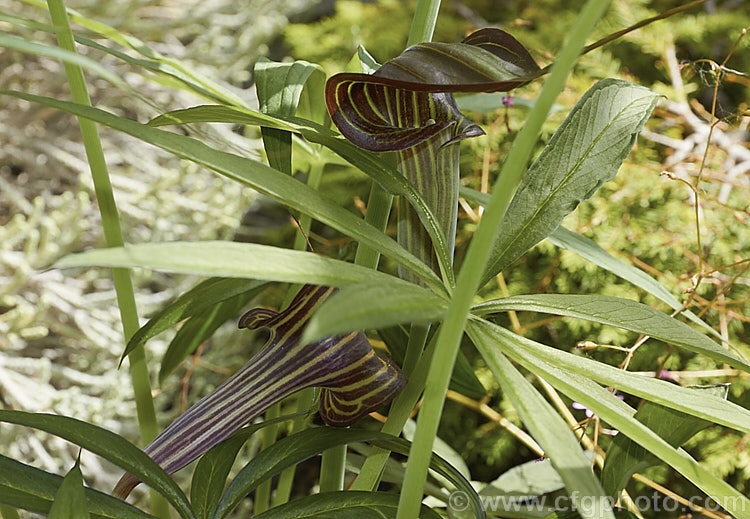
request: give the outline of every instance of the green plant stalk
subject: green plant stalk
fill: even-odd
[[[274,507],[288,502],[295,473],[295,465],[284,471],[280,476],[274,500]],[[301,215],[297,221],[299,226],[295,235],[294,249],[303,251],[308,249],[308,239],[311,228],[312,220],[309,215]],[[254,505],[255,513],[261,513],[269,508],[272,481],[270,479],[261,483],[256,490]],[[318,189],[321,181],[324,165],[322,161],[311,162],[310,170],[307,180],[307,184],[314,189]],[[314,389],[309,388],[302,391],[296,399],[297,405],[296,412],[303,412],[308,410],[312,404]],[[263,429],[262,449],[268,448],[276,441],[278,428],[274,426]],[[265,420],[270,420],[280,415],[281,401],[270,408],[265,414]],[[290,286],[281,307],[286,307],[292,300],[297,291],[296,287]],[[292,432],[297,432],[302,429],[305,424],[303,417],[299,417],[293,421]]]
[[[330,491],[343,490],[346,458],[346,445],[342,445],[337,447],[323,452],[322,455],[320,471],[320,491]],[[317,163],[312,166],[308,180],[308,184],[315,189],[319,187],[323,169],[323,163]],[[311,221],[309,216],[303,215],[300,219],[300,226],[308,235]],[[304,235],[300,243],[300,236],[301,232],[298,232],[295,242],[295,248],[300,244],[303,251],[307,246],[307,239]],[[291,480],[295,474],[292,471],[289,483],[291,491]],[[306,399],[300,399],[297,403],[304,403]]]
[[[424,380],[420,381],[416,379],[418,374],[414,370],[421,358],[426,361],[422,354],[429,330],[429,326],[419,325],[412,325],[410,332],[403,369],[409,380],[407,386],[391,405],[387,421],[382,427],[381,432],[398,436],[416,403],[424,387]],[[419,0],[412,23],[406,47],[422,42],[431,41],[440,5],[440,0]],[[374,447],[367,456],[353,485],[353,490],[375,490],[378,485],[390,453],[387,449]],[[373,193],[378,186],[373,184],[372,200]],[[449,240],[454,238],[448,235]],[[368,213],[370,207],[368,202]]]
[[[393,196],[382,188],[377,183],[373,183],[371,189],[367,204],[366,221],[376,226],[377,229],[385,230],[393,201]],[[355,256],[355,264],[375,268],[379,265],[380,253],[375,249],[369,246],[360,243],[357,248]]]
[[[295,474],[295,466],[293,465],[280,474],[273,502],[273,506],[278,506],[289,501],[293,482]],[[296,394],[296,412],[306,412],[313,406],[315,395],[315,388],[308,388],[301,391]],[[306,416],[299,416],[293,420],[290,435],[300,431],[306,426]]]
[[[104,155],[95,122],[79,117],[79,123],[86,153],[93,179],[95,191],[102,220],[102,225],[106,243],[108,247],[124,246],[124,241]],[[145,444],[152,440],[158,433],[158,428],[147,368],[144,348],[140,346],[129,354],[130,373],[135,397],[141,440]],[[132,283],[127,269],[113,269],[113,278],[126,343],[139,328],[137,310]],[[62,0],[48,0],[49,9],[60,47],[72,52],[76,52],[73,35],[69,24],[65,7]],[[70,63],[64,65],[74,101],[79,104],[92,106],[81,67]],[[152,491],[152,512],[159,517],[169,518],[169,509],[166,500]]]
[[[323,492],[338,491],[343,490],[345,473],[346,457],[347,450],[345,445],[341,445],[330,449],[324,452],[321,461],[319,491]]]
[[[434,338],[421,357],[417,359],[413,370],[406,372],[408,379],[407,385],[392,403],[386,423],[381,427],[381,432],[395,436],[399,435],[421,395],[424,388],[435,345]],[[361,490],[372,491],[376,489],[379,483],[390,454],[389,450],[379,447],[373,447],[360,469],[360,473],[352,486],[352,490]],[[412,333],[419,337],[423,331],[412,329]],[[428,327],[423,327],[426,339]]]
[[[606,0],[588,0],[559,55],[526,122],[520,131],[507,157],[493,190],[492,196],[468,249],[466,257],[458,277],[455,291],[443,324],[439,332],[434,360],[431,364],[415,435],[412,445],[399,502],[397,519],[411,519],[418,516],[432,450],[442,412],[443,404],[470,307],[490,253],[496,231],[503,219],[509,204],[522,178],[541,127],[554,101],[561,91],[587,38],[610,3]]]
[[[406,376],[411,375],[421,357],[430,329],[430,324],[422,324],[412,323],[410,330],[409,339],[407,345],[405,357],[402,369]]]
[[[258,486],[256,490],[253,505],[254,514],[259,514],[269,509],[271,490],[271,479],[269,479]],[[263,428],[261,432],[261,450],[268,448],[276,442],[278,427],[277,425],[270,425]],[[275,404],[266,411],[264,415],[264,421],[269,421],[273,420],[281,415],[281,402]]]
[[[322,453],[320,476],[320,485],[321,491],[326,491],[342,490],[346,465],[346,444],[327,450]],[[393,196],[381,188],[377,183],[373,182],[368,200],[365,221],[384,232],[386,228],[392,204]],[[380,257],[379,253],[370,247],[360,243],[355,254],[355,264],[373,269],[377,269]]]
[[[439,10],[441,4],[440,0],[419,0],[416,8],[415,15],[412,21],[409,37],[407,41],[407,47],[423,42],[427,42],[431,41]]]
[[[308,249],[308,239],[311,227],[311,216],[306,214],[301,214],[298,219],[299,227],[295,236],[294,249],[303,251]],[[318,190],[322,177],[324,162],[313,162],[310,167],[310,171],[308,175],[307,184],[314,189]],[[290,301],[286,301],[287,305]]]

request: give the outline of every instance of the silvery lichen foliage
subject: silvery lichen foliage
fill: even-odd
[[[104,270],[66,271],[44,270],[65,254],[104,245],[89,169],[77,124],[72,117],[41,106],[6,98],[0,105],[0,347],[0,405],[8,408],[73,416],[139,440],[128,369],[116,369],[124,344],[110,273]],[[251,191],[115,131],[99,129],[127,243],[232,238],[255,196]],[[273,5],[259,0],[234,1],[184,2],[167,8],[156,2],[125,12],[114,3],[98,3],[88,9],[68,3],[90,18],[99,19],[145,41],[165,55],[182,59],[210,77],[239,85],[248,80],[252,62],[288,21],[286,14],[299,12],[309,3],[292,0]],[[132,68],[107,55],[93,54],[81,46],[80,50],[123,78],[143,99],[118,90],[92,75],[86,76],[94,106],[144,122],[161,111],[197,104],[200,99],[150,82]],[[6,50],[0,53],[0,87],[67,100],[71,97],[61,63]],[[62,475],[73,465],[79,448],[41,432],[1,425],[0,440],[5,455]],[[193,284],[196,279],[137,270],[133,275],[141,321]],[[214,146],[257,158],[257,142],[239,137],[229,126],[197,127],[197,137]],[[81,464],[87,483],[106,491],[112,487],[120,471],[84,451]],[[175,381],[157,397],[158,416],[166,424],[179,413],[179,387]],[[0,11],[48,23],[46,12],[0,0]],[[170,337],[168,333],[149,342],[149,356],[159,359]],[[49,34],[16,28],[19,36],[52,45]],[[205,394],[207,382],[193,381],[192,391]],[[236,92],[253,103],[250,89]],[[214,363],[226,367],[227,350],[216,356],[225,360]]]

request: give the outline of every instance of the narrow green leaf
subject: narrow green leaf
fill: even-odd
[[[321,67],[304,61],[297,61],[289,63],[277,63],[262,57],[255,64],[255,81],[259,103],[259,108],[262,113],[271,114],[286,117],[294,117],[304,85],[310,76],[315,72],[325,78],[325,74]],[[291,133],[287,131],[269,128],[261,128],[264,145],[270,166],[287,174],[292,174],[291,153]]]
[[[671,293],[653,278],[637,267],[625,263],[610,254],[593,241],[564,227],[560,226],[547,237],[550,242],[557,246],[571,251],[642,289],[666,304],[675,310],[681,310],[682,305]],[[486,207],[489,202],[490,196],[484,193],[462,186],[459,193],[467,199]],[[689,310],[683,310],[680,312],[692,321],[711,333],[718,339],[723,339],[716,331]]]
[[[635,266],[627,264],[614,257],[593,241],[584,236],[569,230],[561,226],[546,238],[552,243],[557,246],[571,251],[637,286],[668,305],[675,310],[681,310],[683,315],[721,339],[720,335],[691,311],[682,309],[682,304],[665,288],[653,278]]]
[[[323,102],[326,77],[325,71],[317,65],[311,75],[307,78],[302,89],[296,111],[293,115],[327,127],[330,123],[325,105]]]
[[[68,417],[49,414],[29,413],[13,410],[0,410],[0,421],[39,429],[69,441],[106,459],[137,476],[169,501],[179,513],[181,517],[193,519],[194,516],[186,497],[175,481],[141,450],[117,434],[88,423]]]
[[[550,357],[524,354],[527,350],[523,347],[528,340],[498,326],[483,320],[473,319],[471,326],[474,330],[479,330],[497,345],[502,352],[512,358],[533,373],[544,379],[572,399],[584,405],[603,420],[640,445],[676,470],[738,519],[750,519],[750,501],[727,483],[716,477],[681,449],[675,449],[653,431],[634,418],[635,410],[589,378],[563,368]]]
[[[205,166],[231,179],[247,185],[300,211],[346,234],[375,248],[417,274],[434,289],[442,290],[442,284],[434,272],[388,237],[316,191],[280,172],[253,160],[213,149],[197,140],[140,124],[94,108],[19,92],[0,91],[2,93],[42,104],[90,119],[128,134],[189,160]]]
[[[213,518],[218,519],[226,517],[237,504],[260,483],[278,472],[311,456],[336,446],[356,442],[367,442],[401,454],[408,454],[410,444],[405,440],[374,431],[359,429],[338,429],[322,427],[306,430],[280,440],[270,447],[262,451],[244,467],[230,484],[222,498]],[[481,519],[485,517],[484,511],[476,493],[461,473],[437,455],[433,455],[430,467],[448,480],[467,495],[475,518]]]
[[[440,320],[448,303],[442,298],[427,290],[414,284],[403,281],[390,276],[387,280],[353,284],[342,288],[327,301],[321,307],[312,318],[303,335],[303,341],[311,341],[330,335],[365,329],[377,329],[410,322],[427,323]]]
[[[15,507],[11,507],[0,503],[0,517],[3,519],[21,519],[17,509]]]
[[[382,519],[395,518],[398,506],[398,495],[393,493],[360,491],[335,491],[315,494],[296,499],[289,503],[275,507],[261,514],[253,516],[257,519],[301,519],[305,518],[338,519]],[[441,515],[422,504],[419,519],[440,519]]]
[[[682,322],[638,302],[609,296],[587,295],[540,294],[506,298],[486,302],[474,307],[473,312],[479,315],[511,310],[518,311],[522,310],[540,312],[579,318],[618,327],[653,337],[678,346],[692,352],[701,354],[739,369],[750,371],[750,363],[734,355]]]
[[[617,435],[607,450],[601,477],[603,486],[608,495],[617,498],[633,474],[658,463],[660,461],[642,447],[623,435]],[[647,401],[636,413],[634,417],[655,432],[673,447],[679,447],[701,430],[708,426],[709,422]],[[688,387],[694,391],[704,391],[711,395],[719,398],[726,399],[729,387],[725,385],[701,386]]]
[[[255,81],[258,94],[260,110],[263,113],[283,117],[293,117],[297,109],[303,88],[308,79],[314,74],[325,78],[325,73],[319,65],[300,60],[292,62],[273,62],[262,56],[258,61],[255,68]]]
[[[212,278],[203,281],[183,294],[153,317],[135,333],[128,343],[121,358],[125,357],[130,351],[143,344],[149,339],[162,332],[179,322],[202,312],[206,309],[214,305],[243,293],[262,290],[268,284],[264,282],[250,279],[224,278]]]
[[[83,478],[80,468],[80,452],[74,466],[64,478],[55,495],[55,499],[49,511],[48,519],[88,519],[90,516],[86,501],[86,497],[84,489]]]
[[[529,363],[534,361],[530,359],[542,358],[556,366],[605,385],[689,415],[708,420],[744,432],[750,432],[750,411],[728,401],[700,392],[693,391],[662,380],[632,373],[589,358],[585,356],[572,354],[528,339],[474,316],[472,320],[480,322],[484,326],[491,326],[496,337],[503,337],[504,343],[512,343],[515,349],[514,353],[525,358]]]
[[[206,276],[215,276],[239,278],[251,278],[294,283],[311,283],[336,287],[355,282],[386,280],[391,278],[386,274],[345,262],[308,252],[285,249],[257,244],[220,241],[147,243],[118,248],[97,249],[64,257],[55,264],[54,268],[89,267],[95,266],[112,267],[139,267]]]
[[[161,361],[158,378],[160,384],[163,384],[166,377],[176,369],[188,355],[192,354],[200,345],[212,336],[217,329],[231,318],[237,316],[241,309],[266,287],[265,282],[253,289],[216,303],[213,307],[205,310],[189,318],[179,329],[170,343]]]
[[[543,449],[564,482],[573,503],[584,518],[602,518],[615,519],[598,479],[591,470],[590,459],[583,452],[576,437],[565,422],[546,400],[512,364],[495,345],[497,338],[475,321],[471,321],[467,327],[467,332],[485,360],[526,426]]]
[[[227,478],[240,449],[254,433],[263,428],[273,425],[301,416],[301,413],[284,416],[257,424],[248,425],[239,430],[230,438],[215,446],[200,458],[193,474],[190,499],[194,511],[198,519],[208,519],[213,513],[225,488]]]
[[[504,496],[517,498],[519,503],[535,496],[546,494],[562,489],[565,485],[559,474],[548,458],[535,460],[520,464],[506,471],[480,491],[480,496]]]
[[[44,514],[49,512],[56,495],[64,479],[58,475],[49,473],[18,461],[0,455],[0,503],[4,504],[31,512]],[[92,517],[98,519],[154,519],[151,515],[144,512],[125,502],[103,493],[89,488],[84,488],[86,505]]]
[[[34,55],[47,57],[80,66],[92,71],[115,86],[127,92],[131,91],[130,87],[125,83],[115,74],[101,65],[101,64],[91,59],[77,54],[56,46],[50,46],[30,41],[0,32],[0,47],[16,50]]]
[[[244,106],[245,102],[237,95],[205,76],[192,70],[179,60],[166,57],[150,47],[144,42],[129,34],[122,33],[113,27],[84,16],[74,9],[66,8],[67,14],[70,19],[88,30],[122,46],[132,49],[148,60],[137,60],[136,64],[167,76],[175,77],[191,91],[201,96],[236,106]],[[46,10],[48,7],[44,0],[22,0],[23,2]]]
[[[659,97],[648,89],[618,80],[606,79],[599,82],[586,92],[557,131],[534,164],[529,168],[510,205],[501,226],[481,283],[484,284],[516,260],[534,245],[552,233],[566,216],[582,201],[588,199],[605,182],[613,178],[634,144],[638,134],[653,110]]]

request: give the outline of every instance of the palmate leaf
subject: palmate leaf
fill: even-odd
[[[650,336],[743,370],[750,371],[750,363],[726,350],[689,326],[644,304],[630,300],[608,296],[588,295],[538,294],[497,299],[476,305],[471,309],[474,315],[484,315],[512,310],[519,311],[534,311],[578,318],[613,326]],[[447,301],[414,284],[402,283],[390,279],[387,283],[357,283],[338,293],[314,316],[306,333],[309,338],[358,329],[377,328],[414,321],[433,322],[442,319],[447,307]]]
[[[539,157],[528,170],[509,207],[501,225],[481,282],[485,284],[558,227],[564,217],[575,209],[580,202],[589,198],[605,182],[613,178],[634,144],[638,134],[653,110],[659,97],[648,89],[619,80],[606,79],[599,82],[586,92],[554,135]]]
[[[518,296],[477,305],[481,312],[488,313],[492,307],[496,310],[534,310],[553,314],[566,315],[615,326],[656,337],[684,348],[746,370],[748,364],[688,326],[643,304],[630,300],[600,296],[550,295]],[[685,389],[665,381],[634,374],[580,355],[570,353],[526,339],[500,327],[498,334],[507,333],[513,335],[516,346],[536,355],[540,355],[565,368],[607,385],[687,414],[715,422],[745,432],[750,432],[750,412],[730,402]],[[413,319],[440,320],[444,314],[448,303],[419,287],[405,283],[388,283],[376,288],[370,283],[354,285],[330,299],[335,315],[330,315],[326,305],[322,306],[311,321],[315,336],[325,333],[329,322],[335,330],[343,331],[349,314],[362,329],[409,322]],[[386,288],[396,307],[390,307],[389,301],[370,297],[369,286],[377,293]],[[480,317],[473,315],[469,319],[484,321]]]
[[[471,320],[492,328],[496,338],[502,338],[505,344],[513,343],[514,353],[505,352],[515,360],[523,358],[530,363],[539,357],[560,368],[591,380],[689,415],[711,421],[742,432],[750,432],[750,411],[738,405],[705,393],[693,391],[663,380],[635,374],[583,356],[570,353],[528,339],[477,317],[472,317]]]
[[[493,342],[500,351],[520,364],[529,371],[544,379],[572,399],[584,405],[602,419],[672,467],[718,503],[739,519],[750,519],[750,500],[702,466],[683,450],[674,448],[652,430],[634,418],[635,411],[609,391],[595,383],[592,379],[551,363],[551,358],[528,354],[528,350],[520,346],[528,340],[489,322],[473,318],[469,326],[475,336],[480,334],[485,337],[488,343]],[[602,495],[602,502],[608,502],[607,497]]]

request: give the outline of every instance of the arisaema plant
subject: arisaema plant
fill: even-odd
[[[510,152],[491,196],[464,189],[462,195],[488,207],[459,270],[453,263],[460,178],[459,143],[484,132],[459,111],[453,93],[504,92],[541,79],[543,71],[520,42],[499,29],[480,29],[455,44],[422,42],[380,67],[360,48],[358,63],[362,71],[334,75],[325,84],[323,71],[313,64],[260,62],[255,70],[261,110],[255,110],[213,82],[103,25],[69,12],[83,26],[131,50],[129,54],[79,37],[80,42],[137,65],[207,100],[208,104],[162,114],[145,125],[87,105],[5,90],[6,97],[40,103],[117,130],[193,162],[281,202],[295,214],[300,228],[294,249],[235,242],[149,243],[89,251],[61,259],[56,267],[142,267],[209,277],[143,325],[129,340],[123,358],[172,325],[184,322],[160,366],[160,382],[198,345],[272,283],[292,283],[283,309],[252,309],[239,320],[240,328],[269,328],[267,346],[221,386],[203,398],[141,450],[115,434],[69,417],[0,410],[0,420],[46,430],[113,461],[126,471],[114,494],[123,498],[141,481],[166,498],[182,517],[225,517],[254,490],[257,517],[383,517],[498,516],[540,517],[510,501],[496,501],[488,511],[463,472],[433,451],[446,388],[481,398],[483,388],[456,347],[464,333],[475,346],[556,474],[576,514],[586,518],[616,518],[612,505],[636,465],[659,458],[737,518],[750,518],[749,500],[678,447],[687,439],[655,425],[663,414],[678,424],[701,420],[750,433],[750,412],[711,391],[697,391],[638,375],[524,337],[495,323],[490,316],[503,312],[528,310],[607,324],[649,336],[747,372],[750,364],[705,336],[707,326],[688,310],[681,313],[701,330],[637,302],[621,298],[578,294],[539,294],[478,301],[479,290],[545,238],[627,278],[674,309],[681,305],[647,275],[616,260],[585,238],[561,227],[562,219],[615,175],[659,99],[655,92],[621,80],[605,79],[591,86],[535,160],[528,164],[539,130],[606,2],[592,0],[585,5]],[[533,375],[594,412],[628,439],[617,443],[621,463],[609,464],[597,475],[574,433],[526,374]],[[2,456],[0,504],[47,513],[59,488],[80,492],[80,480],[60,478]],[[220,122],[261,127],[268,164],[213,148],[198,139],[159,128],[198,122]],[[371,177],[373,187],[364,220],[345,209],[317,189],[327,163],[344,161]],[[360,243],[354,264],[305,250],[312,218]],[[323,451],[322,492],[288,502],[294,464]],[[292,433],[278,441],[272,434],[267,446],[226,483],[239,450],[253,433],[293,420]],[[86,488],[87,510],[96,517],[148,517],[144,512],[108,495]],[[101,67],[72,53],[0,34],[0,45],[61,58],[98,72]],[[348,443],[369,443],[351,490],[344,490],[341,481]],[[167,476],[198,459],[189,497]],[[292,176],[292,152],[307,155],[310,167],[306,184]],[[648,419],[607,389],[611,388],[650,402]],[[412,443],[398,437],[421,397],[422,402]],[[393,197],[398,197],[398,239],[385,233]],[[296,394],[298,413],[277,416],[279,401]],[[373,410],[388,416],[380,432],[362,425]],[[401,493],[379,492],[379,483],[386,472]],[[378,271],[380,254],[399,266],[395,272]],[[440,513],[422,503],[425,491],[438,500]],[[372,338],[382,339],[391,356],[374,351]],[[269,506],[270,481],[279,473],[273,508]],[[406,468],[388,459],[391,451],[407,456]],[[312,425],[308,416],[319,409],[324,425]],[[570,510],[548,510],[549,517],[570,517]],[[630,445],[640,449],[629,458],[621,454]]]

